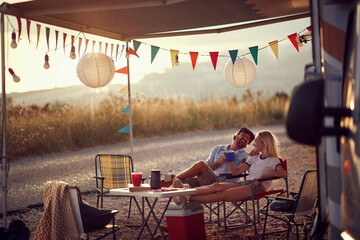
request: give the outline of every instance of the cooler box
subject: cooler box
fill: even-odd
[[[197,207],[192,206],[193,209],[187,207],[187,205],[176,205],[175,203],[171,203],[165,213],[168,230],[169,240],[199,240],[206,239],[204,217],[204,212],[203,208],[199,202]]]

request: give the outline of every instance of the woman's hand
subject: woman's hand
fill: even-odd
[[[253,149],[249,154],[251,156],[259,155],[260,153],[257,149]]]

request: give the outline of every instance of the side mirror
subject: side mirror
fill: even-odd
[[[286,126],[287,132],[289,137],[298,142],[310,145],[319,145],[321,137],[320,130],[322,126],[322,113],[324,98],[324,82],[321,78],[321,80],[315,80],[303,83],[294,91],[289,107],[286,120]]]

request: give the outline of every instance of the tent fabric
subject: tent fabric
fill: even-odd
[[[0,7],[0,12],[48,24],[124,41],[143,38],[156,37],[161,33],[180,35],[185,35],[188,29],[210,28],[220,31],[215,27],[233,24],[242,24],[269,19],[280,18],[288,21],[286,17],[299,18],[309,16],[309,0],[279,0],[275,1],[261,0],[142,0],[105,0],[101,1],[95,0],[37,0],[12,4],[3,3]]]

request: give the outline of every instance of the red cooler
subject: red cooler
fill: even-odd
[[[178,205],[171,203],[165,213],[168,230],[169,240],[199,240],[206,239],[204,217],[204,212],[203,208],[200,203],[192,203],[191,206],[182,204]]]

